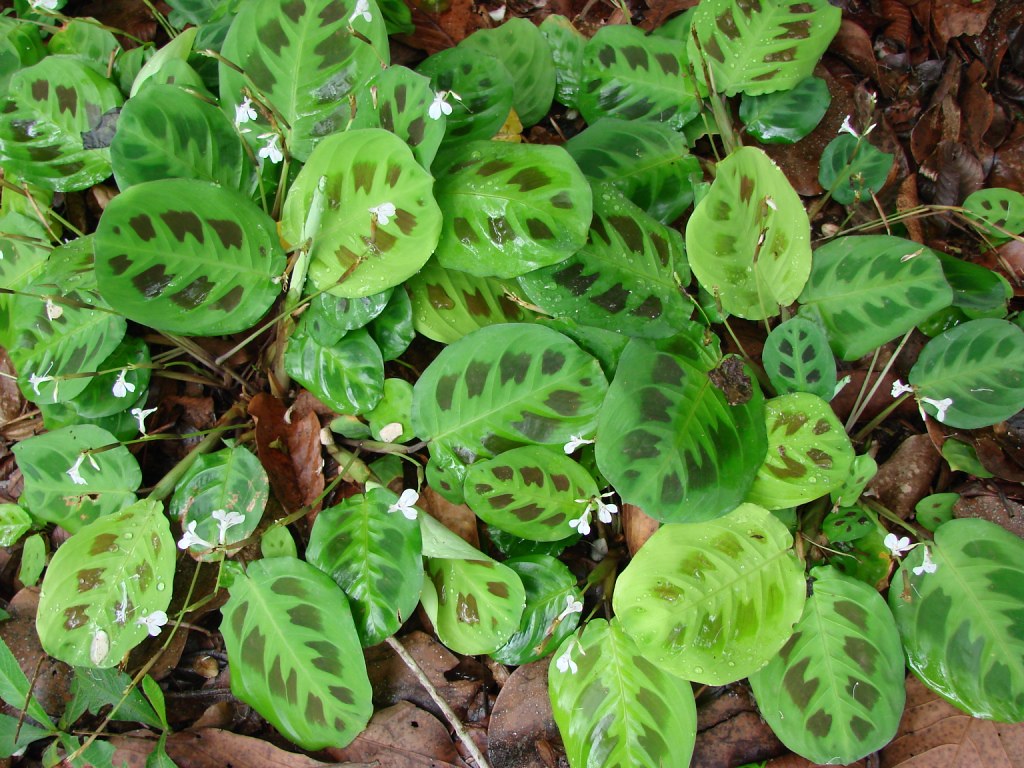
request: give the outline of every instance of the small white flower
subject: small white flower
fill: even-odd
[[[156,407],[148,409],[132,408],[130,414],[137,420],[139,431],[144,435],[148,434],[145,427],[145,420],[150,414],[154,413],[157,409]]]
[[[70,468],[66,472],[74,484],[79,485],[84,485],[88,484],[81,474],[81,467],[85,459],[86,454],[84,452],[79,454],[76,460]]]
[[[899,557],[917,545],[910,543],[909,537],[897,537],[894,533],[889,533],[883,540],[884,545],[886,546],[894,557]]]
[[[49,375],[49,371],[52,370],[53,364],[52,361],[43,375],[34,374],[30,374],[29,379],[29,383],[32,387],[35,395],[40,395],[39,389],[39,385],[48,381],[56,381],[53,376]],[[54,398],[56,402],[56,388],[55,386]]]
[[[134,393],[136,390],[136,385],[126,380],[127,369],[122,369],[119,373],[112,389],[113,395],[118,398],[123,398],[127,397],[128,393]]]
[[[374,216],[378,224],[382,226],[387,225],[392,217],[396,216],[396,208],[394,204],[390,202],[384,202],[377,206],[369,208],[369,213]]]
[[[30,0],[29,3],[32,8],[36,10],[47,10],[52,11],[56,10],[59,0]]]
[[[583,609],[583,605],[582,601],[576,600],[573,595],[566,595],[566,607],[558,616],[555,620],[560,622],[573,613],[582,613]]]
[[[360,16],[368,23],[372,21],[372,14],[371,14],[368,0],[358,0],[355,8],[349,19],[349,23],[350,25]]]
[[[844,120],[842,125],[838,132],[839,133],[847,133],[859,139],[859,135],[853,127],[851,123],[852,119],[852,115],[847,115]]]
[[[925,573],[935,573],[938,565],[931,560],[930,551],[928,547],[925,547],[923,560],[921,565],[913,568],[913,574],[919,576]]]
[[[932,405],[936,410],[935,418],[940,422],[945,422],[946,412],[953,403],[953,399],[948,397],[940,400],[936,400],[931,398],[921,398],[921,404],[926,403]]]
[[[276,164],[282,162],[283,158],[283,152],[279,144],[280,138],[277,133],[270,132],[259,135],[259,139],[266,139],[265,145],[258,150],[258,156],[262,158],[269,159],[271,163]]]
[[[168,616],[164,611],[158,610],[137,619],[136,623],[145,627],[150,636],[155,637],[159,635],[163,626],[167,624],[168,620]]]
[[[51,299],[47,299],[45,303],[45,311],[48,319],[51,321],[58,319],[63,315],[63,307],[54,303]]]
[[[773,211],[777,211],[778,209],[777,205],[774,200],[771,196],[765,196],[764,201],[765,205]]]
[[[588,503],[580,517],[569,521],[570,527],[578,531],[578,533],[585,536],[589,534],[591,530],[590,522],[591,520],[591,505]],[[588,501],[586,500],[576,500],[579,501]]]
[[[250,98],[247,95],[240,104],[235,107],[235,126],[237,127],[247,122],[256,120],[258,116],[256,111]],[[244,129],[244,132],[248,132],[249,129]]]
[[[613,494],[609,492],[596,499],[597,513],[598,518],[601,522],[606,524],[611,523],[613,515],[618,514],[618,509],[617,505],[603,502],[601,499]]]
[[[573,641],[566,650],[556,661],[556,667],[563,673],[567,671],[575,675],[578,671],[578,665],[571,659],[571,654],[574,648],[579,646],[578,641]],[[580,646],[580,653],[585,655],[585,653]]]
[[[496,9],[488,11],[488,15],[492,18],[493,21],[500,23],[505,17],[507,10],[506,6],[503,5]]]
[[[397,502],[389,506],[388,513],[399,511],[409,520],[415,520],[417,516],[417,511],[414,506],[419,499],[419,495],[417,491],[413,489],[404,489]]]
[[[569,455],[573,453],[582,446],[595,443],[594,440],[584,438],[580,435],[571,435],[570,439],[563,447],[565,454]]]
[[[245,520],[244,516],[238,512],[220,509],[212,511],[212,517],[218,521],[218,538],[220,546],[225,544],[227,531],[232,527],[242,524]]]
[[[183,536],[178,542],[178,548],[184,550],[194,546],[200,547],[204,549],[213,549],[214,545],[198,536],[196,532],[197,522],[193,520],[189,523]]]
[[[913,393],[913,389],[911,386],[903,384],[901,380],[897,379],[893,384],[891,390],[891,396],[895,398],[908,393]]]
[[[428,109],[428,114],[431,119],[436,120],[440,119],[441,115],[451,115],[453,111],[452,106],[445,100],[449,94],[458,99],[457,95],[449,91],[441,91],[436,93],[432,102]]]

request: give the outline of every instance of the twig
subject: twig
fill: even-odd
[[[402,660],[426,690],[434,702],[439,708],[476,763],[479,768],[490,768],[489,763],[479,750],[476,744],[468,734],[459,718],[440,694],[417,663],[400,642],[393,637],[388,637],[386,642]]]

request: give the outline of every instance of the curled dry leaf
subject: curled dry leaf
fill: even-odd
[[[631,556],[635,555],[640,548],[658,529],[661,523],[647,515],[642,509],[634,505],[623,503],[622,508],[622,518],[624,531],[628,548]]]
[[[290,413],[282,401],[266,393],[260,393],[254,397],[249,406],[249,414],[255,419],[258,456],[267,472],[272,490],[287,511],[292,512],[315,501],[324,490],[319,421],[311,410],[294,408]]]
[[[493,768],[547,768],[545,745],[560,742],[560,736],[554,720],[548,692],[548,659],[518,667],[503,687],[495,702],[488,728],[488,757]]]
[[[367,727],[351,744],[342,749],[330,748],[325,751],[332,759],[342,761],[346,760],[395,768],[463,768],[466,764],[459,756],[445,725],[432,715],[408,702],[403,701],[374,714]]]

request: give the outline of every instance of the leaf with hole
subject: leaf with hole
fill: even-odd
[[[58,548],[49,565],[40,593],[36,624],[42,648],[50,655],[74,666],[111,667],[120,664],[126,654],[166,621],[175,569],[175,545],[161,505],[154,500],[141,500],[122,510],[96,520],[81,528]]]
[[[920,545],[904,558],[893,578],[888,600],[901,635],[909,668],[933,691],[973,716],[1004,722],[1018,722],[1024,719],[1024,644],[1019,607],[1024,599],[1024,541],[988,520],[956,519],[942,525],[936,530],[934,545]],[[927,571],[926,555],[935,568]]]
[[[363,647],[373,646],[392,636],[413,613],[419,600],[423,579],[422,552],[420,524],[398,511],[390,512],[389,508],[398,501],[398,496],[385,488],[376,488],[348,498],[340,504],[320,512],[313,526],[306,552],[307,561],[329,575],[345,592],[350,602],[356,631]]]
[[[772,385],[779,394],[794,392],[807,392],[825,400],[831,400],[834,395],[837,379],[835,359],[824,331],[815,323],[803,317],[793,317],[773,329],[766,340],[762,355],[763,365]]]
[[[417,71],[430,79],[432,88],[439,95],[448,94],[441,99],[450,108],[450,112],[439,103],[431,120],[446,125],[442,145],[461,150],[467,141],[490,139],[502,128],[512,108],[515,87],[513,77],[498,58],[483,51],[457,46],[437,52],[419,64]]]
[[[873,236],[840,237],[815,250],[811,272],[800,298],[801,313],[819,317],[837,357],[845,360],[855,360],[903,334],[952,301],[952,291],[945,279],[938,257],[929,249],[914,242],[896,237],[879,235]]]
[[[570,764],[574,766],[689,766],[697,733],[696,710],[691,684],[668,673],[645,658],[618,620],[593,619],[579,636],[569,636],[556,651],[548,670],[548,684],[554,718],[562,737]]]
[[[334,345],[326,346],[317,343],[312,337],[295,334],[289,339],[285,357],[285,371],[322,402],[338,413],[357,415],[370,410],[377,405],[383,394],[384,371],[382,355],[377,344],[364,328],[348,333]]]
[[[780,307],[789,305],[800,295],[811,269],[810,227],[806,212],[799,197],[782,172],[761,149],[743,146],[717,165],[716,178],[707,194],[696,207],[686,225],[686,246],[691,269],[702,286],[720,300],[723,311],[748,319],[762,319],[779,315]]]
[[[664,525],[643,545],[617,580],[613,601],[616,616],[645,657],[665,671],[693,681],[711,685],[724,685],[746,677],[766,665],[784,647],[802,613],[807,592],[802,564],[791,550],[793,540],[787,528],[762,507],[744,502],[726,516],[708,522]]]
[[[824,116],[831,102],[831,95],[824,80],[812,75],[789,89],[761,95],[750,95],[744,94],[740,104],[739,115],[749,133],[762,143],[779,144],[793,144],[804,138],[814,130]]]
[[[818,181],[823,188],[830,191],[834,199],[844,205],[852,205],[866,200],[881,190],[893,165],[894,156],[879,150],[864,139],[847,134],[841,134],[831,141],[821,156]]]
[[[254,708],[289,740],[309,750],[346,746],[364,729],[372,713],[372,694],[349,604],[344,592],[330,577],[312,565],[291,557],[276,557],[252,562],[244,575],[237,575],[229,588],[230,597],[224,607],[221,628],[231,668],[231,691],[240,699]]]
[[[895,736],[905,704],[904,663],[900,637],[884,599],[872,588],[827,566],[812,569],[813,591],[792,636],[768,665],[749,678],[761,714],[786,746],[814,763],[849,764],[881,749]]]
[[[462,158],[439,178],[436,187],[437,202],[445,212],[443,229],[437,247],[437,259],[442,266],[482,276],[513,277],[563,261],[585,244],[592,215],[592,194],[588,183],[568,153],[562,147],[491,142],[474,142],[460,147]]]
[[[266,312],[280,293],[279,276],[283,273],[286,260],[277,235],[275,223],[241,193],[195,179],[167,179],[134,185],[111,200],[101,217],[96,236],[96,271],[100,292],[113,308],[134,320],[160,330],[197,336],[220,335],[250,329]]]
[[[365,128],[331,135],[321,142],[291,186],[284,203],[281,222],[281,236],[294,247],[304,246],[308,219],[314,217],[310,207],[317,205],[322,179],[324,184],[319,224],[312,236],[309,277],[314,288],[352,299],[378,293],[403,282],[421,268],[437,245],[441,226],[441,212],[432,194],[433,178],[416,160],[408,146],[396,135],[379,128]]]

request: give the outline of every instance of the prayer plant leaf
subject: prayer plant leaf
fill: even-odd
[[[34,24],[21,22],[9,16],[0,17],[0,92],[9,94],[9,81],[13,74],[36,63],[48,54],[40,35],[40,28]]]
[[[532,302],[556,317],[568,317],[582,324],[634,336],[656,338],[674,335],[691,314],[693,304],[680,292],[680,286],[690,282],[682,238],[677,231],[664,226],[631,203],[614,188],[599,188],[595,190],[594,211],[587,243],[573,255],[558,264],[530,272],[520,277],[518,282]]]
[[[322,140],[289,189],[282,212],[281,235],[293,247],[302,247],[308,236],[309,222],[320,219],[312,234],[309,275],[313,287],[339,296],[353,298],[376,294],[403,282],[421,268],[436,247],[441,229],[441,212],[432,194],[433,178],[417,161],[408,145],[393,133],[379,128],[365,128],[332,135]]]
[[[684,137],[667,125],[648,121],[636,122],[609,117],[600,119],[566,142],[565,147],[588,179],[615,187],[627,198],[663,224],[671,224],[693,203],[693,185],[703,177],[699,160],[690,154]]]
[[[615,117],[633,121],[646,120],[663,123],[677,131],[698,114],[700,102],[695,83],[689,71],[684,50],[678,43],[664,38],[646,35],[641,29],[628,25],[610,25],[600,28],[585,46],[581,68],[581,83],[578,102],[580,112],[589,125],[603,117]]]
[[[450,649],[461,654],[489,654],[504,646],[518,630],[525,605],[525,590],[519,575],[508,566],[495,561],[464,542],[429,515],[422,514],[418,517],[424,532],[424,554],[426,558],[426,573],[420,597],[424,609],[440,640]],[[432,550],[437,556],[428,555]]]
[[[231,667],[231,691],[263,716],[289,740],[308,750],[346,746],[364,729],[372,713],[372,694],[358,637],[347,598],[341,588],[330,577],[312,565],[292,557],[283,556],[251,562],[245,574],[236,576],[229,589],[230,597],[224,607],[221,628]]]
[[[114,176],[121,191],[135,184],[167,178],[195,178],[245,192],[253,185],[254,166],[230,119],[217,107],[175,85],[152,84],[129,100],[120,113],[116,132],[110,148]]]
[[[800,297],[801,311],[819,317],[837,356],[844,360],[855,360],[906,332],[952,302],[952,291],[945,279],[938,257],[926,247],[902,238],[880,235],[839,237],[816,250],[810,275]]]
[[[909,375],[909,380],[922,407],[941,422],[958,429],[973,429],[994,425],[1015,415],[1024,404],[1024,330],[1009,321],[997,319],[980,319],[963,323],[935,337],[925,345]]]
[[[991,522],[975,519],[954,519],[938,527],[933,545],[919,545],[905,557],[891,580],[889,602],[902,638],[908,666],[932,690],[972,716],[1010,723],[1024,720],[1024,635],[1021,631],[1020,606],[1024,600],[1024,541]]]
[[[87,386],[68,403],[81,417],[95,419],[111,416],[126,410],[137,404],[144,405],[143,398],[147,392],[151,376],[151,358],[148,347],[142,340],[132,336],[125,336],[113,352],[98,365],[97,369],[107,372],[89,378]]]
[[[778,325],[768,335],[762,355],[763,366],[775,390],[781,394],[800,391],[810,393],[824,400],[832,400],[837,382],[837,371],[835,359],[826,335],[819,325],[806,318],[794,317]]]
[[[1005,188],[989,188],[975,191],[966,198],[963,205],[968,216],[978,222],[978,226],[985,236],[996,242],[1004,242],[1011,235],[1024,233],[1024,196],[1018,191]]]
[[[846,765],[881,749],[895,736],[905,704],[904,660],[899,634],[884,599],[871,587],[828,566],[812,569],[813,594],[809,597],[792,636],[767,666],[749,677],[760,711],[780,740],[793,751],[815,763]]]
[[[269,103],[284,119],[287,129],[284,143],[291,156],[306,162],[320,139],[344,129],[351,114],[349,97],[359,90],[382,65],[388,65],[389,49],[384,21],[374,0],[259,0],[239,5],[220,52],[225,59],[241,68],[242,72],[222,61],[219,69],[222,106],[231,115],[243,101],[243,94],[249,93]],[[270,131],[265,116],[243,124],[249,128],[248,138]]]
[[[842,14],[839,8],[824,0],[765,0],[739,3],[732,0],[704,0],[693,15],[693,36],[687,41],[687,52],[701,83],[729,97],[741,92],[755,96],[792,88],[809,76],[839,28]]]
[[[465,502],[484,522],[522,538],[537,541],[557,541],[571,535],[570,520],[582,517],[585,508],[598,493],[596,482],[585,468],[565,455],[560,449],[541,446],[526,446],[503,452],[496,458],[472,464],[465,479]]]
[[[443,229],[437,248],[437,258],[441,266],[483,276],[512,277],[563,261],[585,244],[592,215],[592,194],[588,183],[568,153],[561,147],[486,141],[469,143],[460,147],[460,159],[439,178],[436,187],[437,202],[445,213]]]
[[[689,766],[697,732],[696,710],[691,683],[665,672],[643,656],[617,617],[610,623],[602,619],[590,620],[581,634],[568,637],[556,651],[548,670],[548,684],[553,712],[571,766]]]
[[[833,138],[822,154],[819,169],[819,182],[823,188],[829,190],[836,201],[844,205],[851,205],[865,200],[881,190],[893,165],[894,155],[882,152],[862,138],[845,133]]]
[[[810,225],[801,200],[780,169],[761,149],[743,146],[717,165],[716,177],[708,193],[696,207],[686,226],[686,245],[690,266],[701,285],[720,300],[723,311],[749,320],[778,316],[781,306],[787,306],[797,299],[811,270]]]
[[[572,23],[568,18],[559,14],[547,15],[538,27],[548,44],[555,67],[555,100],[570,108],[578,108],[578,96],[580,88],[582,59],[587,39]]]
[[[400,498],[385,488],[374,488],[366,493],[349,497],[339,505],[320,511],[313,526],[306,552],[307,561],[329,575],[345,592],[349,599],[357,634],[363,647],[373,646],[392,636],[413,613],[419,600],[423,579],[421,525],[414,519],[409,519],[400,511],[388,511]]]
[[[797,506],[829,494],[842,487],[848,476],[855,456],[853,447],[842,425],[828,403],[815,395],[803,392],[794,392],[765,401],[765,416],[768,433],[768,452],[746,500],[773,510]]]
[[[434,259],[430,259],[424,267],[404,284],[411,297],[414,329],[428,338],[442,343],[449,344],[476,330],[489,325],[508,323],[528,322],[528,316],[523,308],[508,298],[507,293],[512,291],[515,284],[490,277],[478,277],[461,271],[445,269]]]
[[[122,95],[115,85],[76,56],[52,55],[33,65],[15,72],[11,77],[6,99],[0,112],[0,160],[6,173],[17,176],[45,188],[65,192],[85,189],[109,176],[111,171],[109,146],[118,109],[123,103]]]
[[[435,454],[435,445],[451,451],[466,464],[524,444],[563,445],[573,436],[592,432],[608,385],[597,361],[562,334],[540,325],[507,324],[490,326],[471,333],[442,350],[415,384],[412,419],[416,435],[433,441],[430,453]]]
[[[953,290],[952,306],[961,309],[971,320],[986,317],[1006,317],[1007,301],[1013,297],[1013,290],[1006,279],[997,271],[993,271],[973,262],[940,252],[936,252],[942,266],[944,275]]]
[[[367,325],[384,311],[393,293],[393,289],[387,289],[381,293],[350,299],[327,293],[317,294],[310,302],[306,311],[302,314],[299,333],[307,334],[320,344],[326,346],[333,346],[349,331],[361,328]]]
[[[175,569],[175,545],[161,503],[148,499],[139,501],[122,510],[94,521],[80,529],[57,549],[47,569],[40,593],[36,623],[42,648],[50,655],[74,666],[104,668],[118,665],[127,653],[166,623]]]
[[[285,359],[285,368],[288,374],[314,394],[319,400],[338,413],[355,415],[367,412],[377,405],[383,395],[384,365],[380,348],[364,328],[348,333],[332,346],[322,345],[310,336],[295,334],[289,339]]]
[[[159,330],[198,336],[219,335],[251,329],[280,294],[279,276],[283,273],[286,261],[273,221],[239,192],[194,179],[167,179],[136,184],[110,201],[98,225],[96,239],[96,274],[101,293],[111,306],[129,318]]]
[[[617,580],[613,601],[616,616],[645,657],[665,671],[707,685],[725,685],[754,673],[773,659],[790,637],[803,609],[807,591],[803,566],[791,550],[793,539],[785,525],[763,508],[746,502],[719,519],[700,523],[664,525],[643,545]]]
[[[747,131],[762,143],[791,144],[801,140],[813,131],[824,116],[831,102],[831,98],[826,81],[812,75],[789,89],[759,96],[744,95],[741,101],[739,113]]]
[[[600,415],[597,431],[596,454],[598,466],[626,502],[637,505],[653,518],[665,522],[707,520],[726,514],[744,499],[765,456],[767,444],[764,422],[763,395],[738,359],[728,358],[725,367],[734,369],[734,376],[749,387],[746,401],[731,405],[726,395],[710,379],[707,364],[685,347],[681,349],[670,340],[658,344],[633,338],[623,352]]]
[[[18,502],[36,519],[57,524],[73,533],[100,517],[110,514],[136,501],[134,493],[141,484],[142,475],[135,457],[108,431],[89,424],[80,424],[44,433],[18,442],[12,449],[24,476],[24,489]]]

